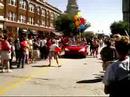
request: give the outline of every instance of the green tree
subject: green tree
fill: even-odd
[[[59,16],[58,16],[56,20],[54,22],[55,27],[57,31],[61,31],[65,34],[63,35],[71,35],[71,33],[73,33],[75,29],[75,26],[73,22],[73,16],[69,14],[63,14]]]
[[[128,33],[130,36],[129,28],[129,24],[127,22],[123,21],[118,21],[120,22],[116,22],[112,23],[110,27],[112,35],[113,34],[117,34],[118,33],[122,35],[126,35]]]

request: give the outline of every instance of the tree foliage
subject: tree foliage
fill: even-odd
[[[130,36],[129,28],[129,24],[128,23],[123,21],[118,21],[120,22],[116,22],[112,23],[110,27],[112,35],[113,34],[117,34],[118,33],[122,35],[126,35],[126,33],[127,31]]]
[[[72,16],[69,14],[63,14],[59,16],[58,16],[56,20],[54,22],[55,27],[57,31],[61,31],[65,34],[63,35],[69,35],[74,32],[75,27],[73,21],[73,16]]]

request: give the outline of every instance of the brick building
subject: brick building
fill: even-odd
[[[53,32],[55,29],[53,23],[54,19],[62,13],[60,10],[55,7],[54,7],[48,3],[47,4],[47,0],[0,0],[0,25],[1,29],[6,30],[7,30],[12,33],[17,34],[18,30],[20,29],[29,30],[27,29],[37,32]]]

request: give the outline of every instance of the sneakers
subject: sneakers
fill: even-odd
[[[8,69],[7,71],[8,73],[13,72],[12,70]]]
[[[13,71],[9,69],[8,68],[7,72],[10,73]]]
[[[4,72],[10,73],[13,71],[9,69],[8,70],[2,69],[2,73],[6,73]]]
[[[5,71],[5,69],[2,69],[2,73],[6,72]]]

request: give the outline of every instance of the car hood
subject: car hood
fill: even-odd
[[[70,50],[79,50],[85,47],[86,46],[81,46],[74,45],[70,46],[65,47]]]

